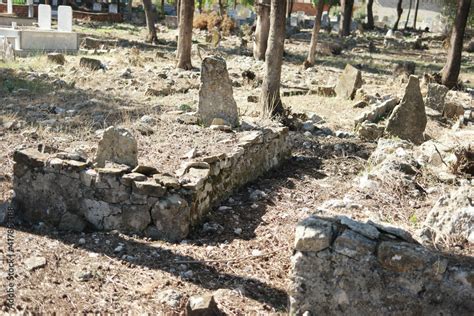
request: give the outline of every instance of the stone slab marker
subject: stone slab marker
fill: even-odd
[[[72,32],[72,16],[73,18],[72,8],[69,6],[59,6],[58,9],[58,31],[65,32]]]
[[[446,95],[449,90],[446,86],[434,83],[429,83],[428,88],[427,95],[425,100],[426,106],[438,111],[442,112],[444,107],[445,99]]]
[[[201,82],[199,96],[198,114],[203,124],[209,126],[214,118],[219,118],[224,120],[232,126],[236,126],[238,123],[238,112],[236,103],[233,97],[233,90],[227,69],[225,60],[223,58],[216,56],[209,56],[203,59],[201,70]]]
[[[138,152],[137,143],[131,132],[123,128],[118,128],[111,126],[105,130],[99,142],[95,159],[96,167],[104,167],[107,161],[115,163],[128,165],[133,168],[138,165],[138,157],[137,159]]]
[[[45,30],[51,30],[51,7],[50,5],[46,5],[40,4],[38,7],[38,25],[40,29]]]
[[[335,90],[337,96],[342,98],[349,99],[353,99],[358,88],[362,87],[362,78],[361,71],[349,64],[347,64],[344,70],[340,76]]]
[[[415,76],[410,76],[409,81],[405,89],[405,93],[403,98],[399,105],[396,106],[389,118],[385,131],[385,133],[418,144],[422,143],[425,140],[423,135],[427,122],[425,107],[419,85],[419,79]]]

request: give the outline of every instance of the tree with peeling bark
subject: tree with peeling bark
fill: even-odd
[[[458,79],[460,71],[464,35],[467,22],[469,15],[471,3],[471,0],[457,0],[457,9],[450,40],[450,47],[448,52],[447,61],[442,71],[442,83],[449,88],[454,88],[458,83]]]
[[[398,25],[401,18],[402,12],[403,14],[402,1],[404,0],[398,0],[397,5],[397,17],[396,21],[393,26],[392,29],[393,31],[398,30]]]
[[[324,7],[324,1],[322,0],[318,0],[317,2],[316,15],[312,33],[311,41],[309,50],[308,55],[304,63],[304,67],[307,68],[314,66],[315,62],[316,49],[318,41],[319,33],[321,26],[321,20],[322,14]]]
[[[264,60],[267,48],[268,40],[270,25],[270,0],[258,0],[255,4],[256,11],[257,15],[255,38],[253,48],[253,55],[256,60]]]
[[[340,22],[339,31],[339,35],[342,36],[346,36],[350,35],[353,10],[354,0],[341,0],[341,9],[342,13]]]
[[[194,10],[194,0],[180,0],[179,25],[177,56],[178,61],[177,68],[185,69],[188,70],[192,69],[191,57],[192,37],[193,20]]]
[[[286,20],[286,0],[271,0],[270,28],[268,41],[268,45],[265,58],[265,74],[262,86],[261,98],[262,102],[261,112],[263,117],[272,117],[283,114],[284,111],[280,96],[281,67],[282,67],[284,47]]]
[[[367,3],[366,7],[367,13],[367,22],[366,29],[369,30],[373,30],[375,26],[374,23],[373,8],[373,4],[374,0],[368,0]]]
[[[152,43],[156,43],[158,42],[156,29],[155,24],[155,14],[153,13],[153,9],[151,0],[143,0],[143,4],[145,13],[146,22],[148,33],[146,38],[146,42]]]

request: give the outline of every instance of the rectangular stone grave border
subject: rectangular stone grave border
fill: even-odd
[[[14,175],[13,186],[15,193],[13,202],[18,218],[34,224],[42,222],[62,230],[82,231],[86,229],[99,230],[116,230],[145,235],[155,239],[180,240],[186,237],[192,225],[197,224],[212,207],[227,198],[232,192],[280,164],[292,155],[288,142],[288,129],[284,127],[273,127],[260,130],[240,133],[237,145],[233,151],[203,158],[185,164],[173,175],[159,173],[146,175],[132,172],[129,167],[115,168],[94,168],[91,163],[71,159],[71,154],[62,152],[45,154],[35,149],[18,150],[14,154]]]

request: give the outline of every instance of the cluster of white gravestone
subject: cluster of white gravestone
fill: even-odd
[[[63,32],[72,32],[72,21],[73,15],[71,6],[58,6],[58,31]],[[40,4],[38,7],[38,23],[39,29],[44,30],[51,30],[51,6],[49,5]]]

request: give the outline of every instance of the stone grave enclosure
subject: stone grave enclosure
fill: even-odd
[[[472,287],[474,282],[473,258],[450,257],[430,250],[416,243],[409,233],[399,228],[385,224],[372,222],[362,223],[343,216],[323,217],[312,216],[298,224],[296,229],[290,291],[290,315],[470,315],[474,307],[474,292]]]
[[[234,151],[204,158],[186,163],[173,175],[160,173],[159,166],[136,166],[136,159],[117,160],[115,156],[124,154],[117,149],[109,153],[98,150],[99,156],[96,165],[72,153],[61,152],[43,153],[33,148],[16,151],[14,155],[14,203],[18,217],[32,223],[43,222],[62,230],[82,231],[86,229],[99,230],[116,230],[145,235],[155,239],[179,240],[185,238],[191,226],[199,222],[202,216],[214,205],[229,196],[231,192],[279,164],[290,156],[290,148],[287,141],[288,131],[286,127],[270,127],[259,130],[238,133],[238,142]],[[136,144],[124,130],[118,129],[114,146],[124,146],[136,154]],[[103,163],[108,159],[115,161],[111,166]],[[110,133],[111,126],[104,134]]]

